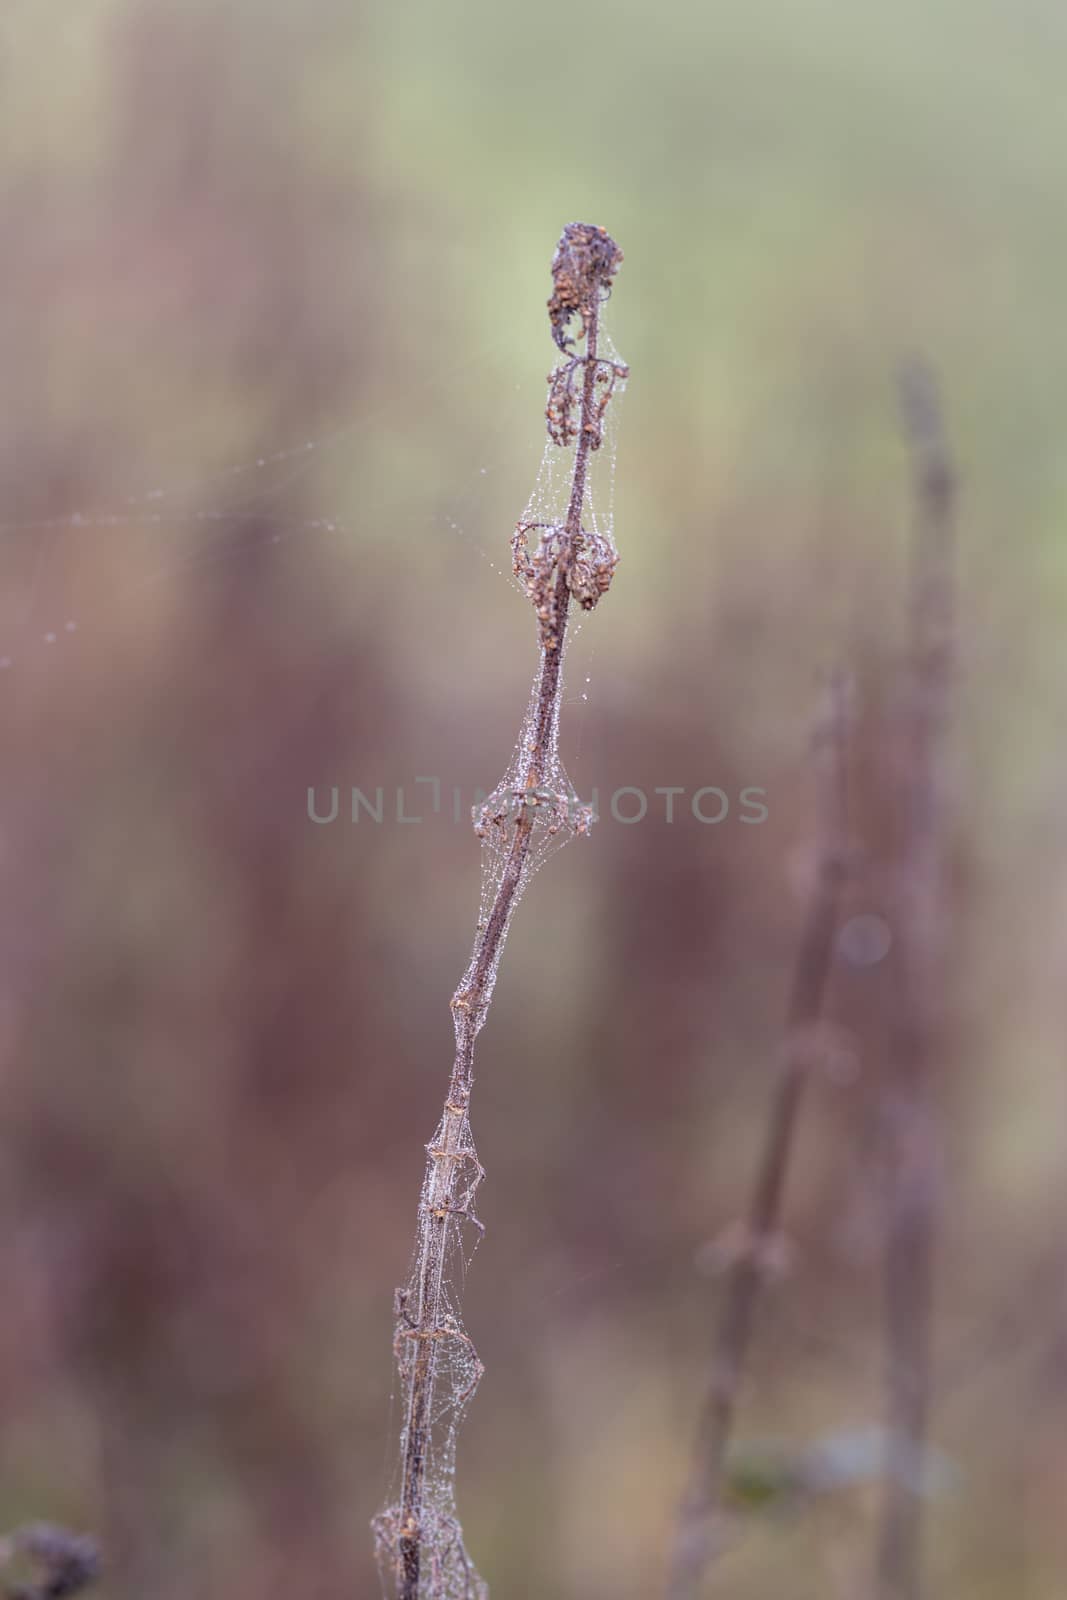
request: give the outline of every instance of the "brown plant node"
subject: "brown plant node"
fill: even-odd
[[[575,222],[565,226],[552,261],[553,294],[547,302],[554,341],[563,351],[575,341],[566,335],[567,325],[575,315],[581,316],[581,338],[586,336],[596,308],[610,293],[611,281],[623,259],[623,252],[603,226]]]
[[[575,355],[555,368],[548,376],[549,392],[545,411],[549,436],[556,445],[566,447],[577,438],[580,424],[575,418],[576,410],[580,415],[585,369],[591,362],[594,368],[593,405],[582,427],[592,450],[598,450],[602,445],[605,413],[618,384],[630,375],[627,364],[604,358]]]
[[[519,522],[512,539],[513,568],[534,608],[538,620],[541,643],[547,648],[555,648],[559,640],[560,600],[563,589],[586,611],[593,609],[610,586],[619,558],[618,553],[608,539],[582,528],[574,539],[563,526],[535,522]],[[535,530],[541,531],[536,550],[531,553],[529,535]]]

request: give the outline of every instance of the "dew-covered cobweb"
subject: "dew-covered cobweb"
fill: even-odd
[[[532,818],[529,848],[522,856],[507,913],[508,922],[529,883],[545,862],[573,837],[586,835],[597,818],[591,805],[581,799],[564,766],[560,752],[560,719],[567,651],[581,624],[582,613],[572,606],[569,628],[562,641],[563,669],[549,715],[545,758],[537,761],[540,673],[535,676],[518,737],[505,773],[486,799],[473,807],[474,828],[482,844],[481,887],[475,944],[470,963],[457,993],[468,987],[478,958],[480,937],[514,856],[515,830],[525,810]],[[625,387],[625,379],[618,379],[614,388],[614,402],[605,412],[602,448],[591,457],[581,524],[617,559],[614,537],[614,509],[619,399]],[[537,477],[519,524],[529,527],[558,528],[565,520],[571,487],[572,452],[546,439]],[[483,995],[484,1004],[474,1021],[479,1030],[491,999],[503,944],[502,938]],[[609,337],[601,332],[602,358],[606,364],[622,364]]]
[[[186,473],[177,462],[173,474],[144,488],[116,484],[115,493],[48,516],[0,520],[0,539],[39,540],[24,594],[0,613],[0,688],[46,657],[76,673],[80,646],[110,625],[109,612],[71,608],[64,585],[50,579],[70,541],[86,542],[122,530],[150,540],[158,533],[158,558],[139,559],[131,571],[129,594],[156,583],[189,582],[248,559],[251,540],[276,546],[332,538],[359,540],[360,528],[343,512],[293,517],[281,510],[291,487],[314,475],[320,462],[348,446],[364,422],[357,416],[323,434],[291,439],[207,474]],[[419,1232],[408,1282],[396,1294],[395,1350],[402,1421],[400,1460],[409,1444],[412,1384],[420,1367],[429,1377],[425,1426],[426,1476],[421,1512],[418,1600],[483,1600],[489,1592],[466,1553],[453,1497],[457,1431],[482,1376],[482,1365],[461,1317],[459,1289],[481,1231],[474,1200],[483,1174],[473,1142],[468,1109],[471,1078],[458,1075],[430,1144],[419,1206]],[[459,1062],[485,1020],[504,940],[500,939],[476,1008],[467,1013],[460,1002],[478,961],[484,932],[508,871],[514,871],[514,891],[505,908],[505,930],[526,887],[545,861],[569,839],[587,833],[595,819],[591,807],[580,800],[559,756],[559,719],[563,681],[561,673],[537,770],[531,762],[540,704],[536,679],[511,758],[498,785],[474,809],[474,826],[482,844],[479,919],[470,964],[456,992],[453,1009]],[[612,551],[618,401],[625,382],[620,378],[604,417],[602,446],[591,459],[582,526]],[[521,520],[530,527],[560,527],[566,517],[573,452],[546,439],[536,481]],[[467,559],[485,561],[513,589],[525,589],[509,568],[509,528],[502,528],[497,548],[488,548],[456,516],[444,511],[437,520],[441,533],[466,548]],[[384,1585],[393,1582],[401,1536],[401,1505],[398,1499],[374,1520]],[[500,463],[478,457],[464,467],[471,496]],[[429,1338],[417,1337],[419,1299],[432,1287],[434,1318]],[[538,638],[526,606],[516,606],[516,629],[527,629],[533,653]],[[529,847],[516,857],[514,838],[524,815]],[[604,333],[600,352],[607,363],[618,359]],[[573,609],[568,643],[581,627],[581,612]],[[444,1227],[426,1228],[435,1217]]]
[[[408,1279],[396,1293],[395,1349],[401,1419],[399,1458],[393,1500],[375,1519],[374,1533],[386,1593],[426,1600],[485,1600],[489,1590],[467,1554],[456,1509],[454,1484],[458,1430],[484,1371],[461,1314],[461,1290],[471,1251],[482,1231],[474,1203],[484,1173],[474,1145],[469,1112],[475,1038],[485,1022],[508,926],[525,888],[544,862],[570,838],[587,833],[594,819],[591,808],[579,799],[561,761],[558,735],[563,671],[546,694],[544,644],[541,659],[513,754],[501,781],[474,810],[475,831],[483,843],[479,916],[470,960],[452,1000],[457,1052],[443,1113],[429,1145],[419,1201],[415,1248]],[[581,526],[610,565],[614,562],[613,509],[617,406],[605,413],[602,442],[586,484]],[[544,529],[546,539],[564,526],[570,498],[574,453],[549,439],[520,527]],[[606,339],[601,358],[623,370]]]
[[[154,588],[180,583],[194,593],[196,583],[239,568],[263,547],[313,548],[320,542],[358,546],[374,519],[376,507],[328,500],[314,515],[291,510],[294,493],[303,506],[313,503],[369,427],[381,428],[384,418],[371,413],[349,416],[323,432],[286,437],[207,472],[185,462],[177,449],[169,466],[150,438],[146,440],[158,464],[147,470],[135,457],[116,470],[100,471],[90,457],[73,453],[72,471],[84,469],[95,485],[84,500],[74,499],[47,514],[14,516],[0,504],[0,552],[6,553],[0,623],[0,685],[39,664],[76,666],[88,642],[105,638],[115,619],[109,605],[83,595],[64,569],[68,556],[83,574],[98,555],[113,571],[122,538],[130,540],[128,571],[120,573],[111,598],[148,608]],[[508,582],[506,550],[492,551],[461,513],[446,501],[432,516],[432,529],[461,548],[465,558],[483,564]],[[471,502],[507,459],[479,454],[457,462],[455,485],[458,503]],[[449,372],[492,366],[496,348],[488,345]],[[426,378],[426,389],[444,386],[443,374]],[[514,405],[518,414],[520,386],[516,383]]]

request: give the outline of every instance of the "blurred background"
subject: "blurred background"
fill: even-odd
[[[377,1595],[368,1520],[386,1500],[396,1452],[391,1296],[407,1273],[419,1180],[452,1057],[448,1001],[468,956],[480,878],[476,841],[450,801],[493,786],[510,758],[537,653],[532,617],[510,580],[508,542],[541,460],[550,258],[565,221],[605,223],[625,250],[608,326],[634,373],[619,419],[616,582],[568,658],[563,755],[581,793],[599,789],[604,820],[536,878],[516,918],[479,1056],[473,1124],[487,1175],[464,1315],[487,1371],[460,1440],[458,1500],[469,1547],[497,1595],[604,1600],[657,1593],[721,1293],[714,1244],[743,1208],[767,1107],[804,903],[814,817],[807,742],[820,670],[847,659],[858,681],[852,830],[873,862],[846,914],[883,914],[877,886],[894,848],[882,757],[906,643],[910,465],[896,414],[895,375],[916,354],[937,370],[960,478],[959,649],[947,914],[952,928],[936,1086],[942,1149],[933,1438],[943,1468],[926,1505],[931,1588],[970,1600],[1058,1597],[1066,1577],[1064,1068],[1067,965],[1067,455],[1065,12],[1051,0],[673,4],[408,4],[9,0],[0,19],[0,482],[0,1522],[47,1516],[100,1534],[114,1600]],[[887,963],[843,943],[830,994],[842,1046],[806,1103],[787,1206],[792,1268],[765,1303],[739,1418],[740,1441],[789,1461],[879,1427],[883,1384],[875,1110],[884,1053]],[[774,1493],[739,1497],[737,1535],[708,1595],[859,1596],[869,1572],[876,1504],[863,1451],[842,1487],[783,1509]],[[654,801],[639,826],[613,820],[604,800],[621,787],[721,787],[734,805],[716,826]],[[347,820],[350,787],[386,794],[382,823]],[[310,822],[306,791],[335,786],[340,819]],[[741,824],[742,787],[765,789],[766,822]]]

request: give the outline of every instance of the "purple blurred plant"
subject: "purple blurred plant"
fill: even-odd
[[[807,1080],[828,1049],[823,1024],[824,1002],[831,970],[841,891],[850,865],[846,815],[848,685],[842,675],[835,674],[828,685],[825,708],[812,739],[818,778],[818,842],[814,876],[794,970],[778,1074],[769,1105],[762,1148],[754,1174],[745,1220],[730,1254],[718,1328],[712,1346],[710,1376],[670,1554],[667,1593],[671,1600],[695,1600],[719,1543],[727,1458],[734,1428],[738,1394],[751,1341],[762,1285],[780,1257],[780,1232],[785,1192]]]
[[[65,1600],[92,1584],[98,1578],[100,1567],[99,1552],[93,1540],[48,1523],[36,1523],[23,1527],[0,1539],[0,1567],[5,1569],[23,1563],[35,1570],[32,1580],[4,1586],[0,1590],[9,1600]]]
[[[950,809],[944,750],[951,709],[954,645],[954,576],[956,476],[948,446],[937,383],[925,367],[913,364],[901,376],[900,397],[903,426],[913,460],[914,502],[910,598],[910,654],[904,703],[901,771],[893,774],[903,826],[895,880],[895,915],[899,933],[895,999],[887,1044],[887,1075],[880,1108],[885,1204],[884,1303],[887,1449],[876,1561],[877,1600],[921,1600],[922,1498],[913,1485],[914,1467],[925,1455],[932,1395],[931,1358],[934,1259],[940,1162],[932,1083],[941,1041],[945,971],[945,857]]]

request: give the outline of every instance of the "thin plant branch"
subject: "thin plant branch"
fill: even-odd
[[[911,632],[902,791],[903,835],[896,878],[896,992],[887,1044],[887,1075],[880,1117],[885,1165],[884,1319],[885,1323],[887,1455],[876,1557],[878,1600],[921,1600],[922,1479],[931,1399],[932,1292],[938,1168],[931,1081],[943,987],[944,915],[944,856],[947,808],[943,751],[949,715],[953,657],[953,567],[955,536],[955,475],[946,440],[937,388],[926,369],[914,366],[903,373],[900,392],[902,420],[914,462],[914,521],[909,611]]]
[[[441,1119],[430,1145],[420,1198],[414,1266],[408,1285],[397,1291],[395,1348],[402,1394],[399,1499],[374,1521],[382,1579],[399,1600],[474,1600],[489,1593],[467,1556],[455,1512],[452,1482],[456,1427],[482,1375],[482,1365],[462,1324],[450,1267],[462,1247],[462,1225],[482,1231],[473,1204],[483,1173],[473,1145],[469,1118],[476,1038],[486,1019],[512,913],[530,874],[549,845],[588,831],[593,815],[570,791],[558,757],[558,731],[567,622],[572,599],[587,610],[607,591],[618,559],[610,534],[582,520],[588,499],[590,456],[602,446],[607,403],[628,374],[624,365],[599,354],[601,308],[623,254],[604,228],[575,222],[563,231],[552,265],[554,292],[548,303],[552,335],[564,358],[550,376],[546,415],[550,442],[557,449],[574,449],[565,514],[558,524],[541,518],[520,520],[512,540],[515,572],[536,612],[541,654],[515,763],[474,816],[486,859],[485,892],[469,963],[451,1001],[456,1047]],[[574,317],[580,320],[573,339],[567,333]],[[584,340],[584,354],[571,353]]]
[[[671,1551],[667,1592],[670,1600],[693,1600],[719,1544],[726,1457],[734,1426],[738,1397],[762,1286],[777,1257],[785,1190],[806,1084],[821,1051],[820,1024],[831,966],[841,893],[849,867],[845,797],[847,685],[839,673],[828,684],[825,709],[813,738],[817,783],[817,859],[789,996],[780,1066],[769,1109],[763,1145],[756,1168],[743,1233],[727,1269],[719,1323],[712,1351],[710,1380],[701,1415],[688,1482],[683,1493]]]

